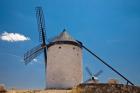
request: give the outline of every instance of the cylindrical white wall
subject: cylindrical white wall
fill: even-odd
[[[81,83],[82,79],[82,51],[81,47],[71,44],[55,44],[48,47],[47,54],[47,69],[46,73],[47,77],[47,88],[71,88]]]

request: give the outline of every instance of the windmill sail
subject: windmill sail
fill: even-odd
[[[86,69],[86,70],[91,77],[93,76],[91,72],[87,66]]]
[[[25,64],[27,64],[35,58],[42,53],[44,48],[45,48],[45,46],[39,45],[37,46],[32,49],[28,51],[24,54],[24,58]]]
[[[43,11],[41,7],[36,7],[36,15],[38,27],[39,35],[39,39],[41,43],[42,41],[42,44],[30,50],[26,53],[24,54],[24,58],[25,64],[27,64],[40,54],[43,52],[44,52],[45,64],[45,68],[46,66],[47,60],[46,45],[45,39],[46,35],[44,34],[46,34],[45,27],[45,23]]]
[[[46,33],[45,28],[45,23],[43,11],[41,7],[36,7],[36,15],[38,27],[39,34],[39,38],[40,42],[44,42],[43,39],[45,40],[46,36],[45,37]]]
[[[101,70],[94,75],[96,77],[97,77],[104,71]]]

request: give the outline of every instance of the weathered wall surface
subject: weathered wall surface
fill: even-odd
[[[80,47],[74,45],[68,44],[58,44],[54,45],[48,48],[47,55],[47,72],[46,70],[47,77],[47,88],[72,88],[74,86],[79,85],[77,84],[81,83],[82,79],[82,51]]]

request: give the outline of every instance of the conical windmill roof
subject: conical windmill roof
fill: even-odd
[[[72,41],[76,42],[75,38],[74,40],[73,37],[70,36],[68,32],[64,29],[64,31],[60,33],[61,34],[57,36],[53,41],[53,42],[58,41]]]

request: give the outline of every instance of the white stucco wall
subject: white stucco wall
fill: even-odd
[[[46,73],[47,77],[47,88],[70,88],[75,86],[79,84],[80,82],[81,84],[82,78],[82,49],[77,46],[68,44],[57,44],[55,45],[54,45],[48,48],[47,53],[47,69]]]

